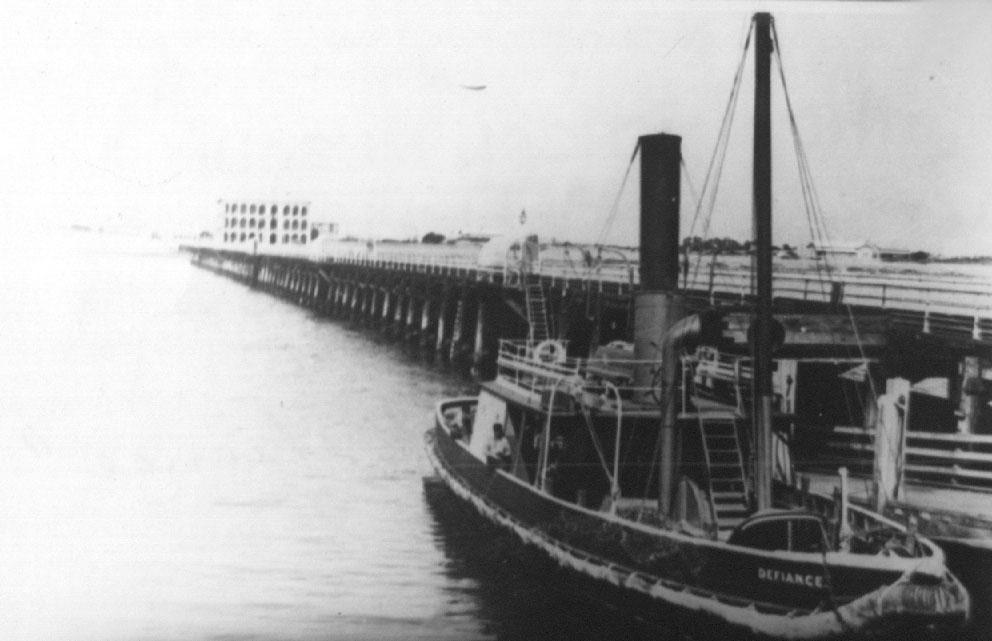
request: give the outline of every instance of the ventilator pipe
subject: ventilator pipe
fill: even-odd
[[[662,349],[666,348],[691,350],[700,345],[719,345],[723,340],[723,334],[725,327],[724,317],[720,312],[711,309],[685,317],[674,323],[663,337]],[[773,349],[780,347],[784,344],[785,336],[785,328],[777,319],[773,319],[772,327]],[[754,323],[748,327],[747,334],[749,343],[752,337]]]
[[[663,337],[663,351],[669,348],[677,352],[682,349],[691,349],[701,344],[716,344],[722,341],[724,323],[722,315],[714,310],[708,310],[682,318],[673,324]]]

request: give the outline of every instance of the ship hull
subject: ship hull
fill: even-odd
[[[539,549],[561,566],[634,595],[706,615],[759,634],[788,639],[822,639],[855,634],[886,635],[922,626],[951,630],[960,627],[967,617],[967,595],[951,576],[940,586],[914,584],[902,573],[890,569],[837,566],[810,560],[808,555],[743,552],[738,548],[650,527],[578,506],[545,494],[505,472],[481,462],[439,425],[427,435],[427,453],[438,476],[456,496],[472,505],[483,517],[517,535],[523,542]]]

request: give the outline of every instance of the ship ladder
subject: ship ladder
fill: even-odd
[[[527,284],[525,290],[527,319],[529,326],[528,340],[534,345],[550,338],[547,316],[547,308],[542,284]]]
[[[714,520],[717,524],[719,538],[725,538],[748,515],[749,509],[744,467],[740,444],[736,415],[731,412],[700,412],[698,417],[709,486],[710,497]]]

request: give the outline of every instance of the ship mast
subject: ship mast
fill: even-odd
[[[757,298],[752,336],[752,419],[755,452],[754,491],[757,510],[763,510],[772,507],[772,357],[772,259],[770,71],[772,44],[770,31],[772,18],[769,13],[758,13],[754,15],[755,37],[755,87],[753,156],[753,233],[755,245],[753,268],[756,275]]]

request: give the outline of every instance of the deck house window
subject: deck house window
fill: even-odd
[[[823,552],[826,548],[826,539],[821,520],[812,514],[784,514],[772,516],[744,525],[732,534],[729,543],[764,550],[786,550],[798,552]]]

